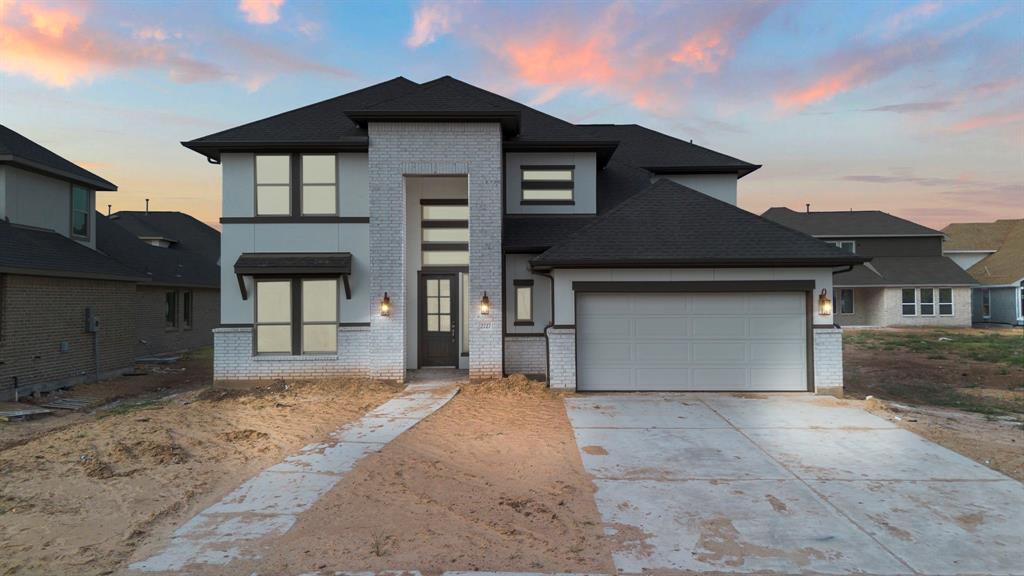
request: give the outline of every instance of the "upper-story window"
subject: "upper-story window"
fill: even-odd
[[[856,245],[855,241],[832,241],[831,243],[838,247],[843,251],[851,253],[855,253],[856,249]]]
[[[89,236],[90,196],[90,190],[79,186],[73,186],[72,191],[71,214],[71,235],[86,238]]]
[[[521,171],[522,193],[522,204],[572,204],[574,200],[574,166],[522,166]]]
[[[256,156],[255,184],[256,188],[256,216],[320,216],[337,214],[337,161],[333,154],[262,154]]]
[[[468,226],[469,210],[466,200],[421,199],[422,253],[422,266],[466,266],[470,263],[468,250],[469,234]]]

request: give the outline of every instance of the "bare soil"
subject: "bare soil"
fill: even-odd
[[[368,455],[333,489],[304,514],[287,534],[258,544],[259,564],[232,563],[231,568],[241,574],[257,568],[260,573],[285,574],[323,570],[416,570],[433,575],[445,570],[478,570],[611,573],[613,565],[593,496],[595,488],[583,469],[562,399],[539,383],[513,376],[466,387],[446,406],[374,454]]]
[[[1024,482],[1024,367],[1018,363],[1024,344],[1024,333],[1019,329],[980,329],[923,329],[850,329],[844,336],[844,393],[847,398],[862,399],[871,396],[878,400],[866,403],[864,407],[922,436]],[[981,341],[987,349],[978,350]]]
[[[0,554],[0,574],[107,574],[117,569],[137,547],[154,538],[163,538],[191,516],[220,499],[244,480],[311,441],[319,439],[397,394],[401,386],[362,379],[234,383],[229,388],[211,386],[208,358],[178,365],[186,371],[164,371],[147,376],[127,377],[85,387],[90,392],[125,398],[119,403],[88,412],[0,426],[0,539],[5,553]]]

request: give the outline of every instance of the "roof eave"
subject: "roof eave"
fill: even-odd
[[[748,165],[725,165],[691,166],[668,165],[658,166],[642,166],[640,167],[654,174],[666,175],[675,174],[736,174],[737,178],[741,178],[753,172],[762,167],[762,165],[746,164]]]
[[[369,147],[369,138],[364,136],[357,136],[325,141],[217,141],[197,140],[181,142],[183,146],[205,156],[210,159],[219,161],[221,153],[238,152],[270,152],[293,151],[326,151],[349,152],[367,152]]]
[[[567,151],[596,152],[599,167],[604,167],[608,162],[620,144],[619,140],[569,140],[565,141],[545,140],[512,140],[503,142],[503,151],[508,152],[563,152]]]
[[[87,178],[62,170],[53,168],[15,155],[6,154],[0,156],[0,165],[4,164],[8,164],[35,172],[69,181],[87,186],[96,191],[117,191],[117,185],[95,175],[91,178]]]
[[[519,111],[388,111],[358,110],[344,112],[346,116],[358,125],[365,128],[369,121],[393,122],[496,122],[500,124],[505,138],[519,134],[521,115]]]
[[[531,268],[543,270],[561,268],[710,268],[805,267],[824,267],[845,266],[867,262],[871,258],[852,257],[848,258],[798,258],[761,260],[739,259],[708,259],[666,260],[649,259],[627,260],[586,260],[582,261],[566,260],[555,260],[531,262]]]

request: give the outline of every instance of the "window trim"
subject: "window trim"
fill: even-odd
[[[253,356],[261,356],[280,357],[284,356],[321,357],[336,357],[339,352],[336,344],[334,352],[316,352],[304,353],[302,338],[304,325],[333,325],[336,331],[340,323],[341,310],[340,305],[340,287],[342,283],[336,275],[330,274],[321,275],[313,274],[295,276],[283,275],[262,275],[254,277],[253,297],[252,350]],[[335,322],[326,321],[304,322],[302,316],[302,284],[303,280],[335,280],[335,285],[336,313]],[[261,282],[290,282],[290,304],[291,314],[289,323],[279,322],[267,322],[262,324],[259,320],[258,309],[259,289],[257,285]],[[291,336],[289,352],[259,352],[258,347],[258,335],[259,325],[278,326],[286,325],[290,327]]]
[[[182,292],[182,328],[185,330],[192,330],[194,325],[194,292],[191,290],[186,290]]]
[[[908,317],[914,317],[918,316],[918,291],[914,288],[901,288],[901,316]],[[904,297],[908,290],[913,296],[913,302],[907,302]],[[908,314],[906,311],[906,306],[913,306],[913,312]]]
[[[516,326],[535,326],[534,312],[535,310],[534,301],[534,281],[531,279],[513,279],[514,308],[513,313],[513,324]],[[530,306],[525,317],[520,317],[519,299],[518,295],[520,289],[525,289],[529,290],[530,300]]]
[[[340,176],[338,154],[322,153],[298,153],[299,174],[297,191],[299,196],[298,209],[298,213],[300,217],[313,217],[336,216],[339,214],[339,195],[340,185],[339,180]],[[327,187],[332,183],[321,183],[317,182],[309,183],[305,182],[304,175],[302,168],[302,159],[307,156],[321,156],[333,158],[334,178],[333,186],[334,194],[334,211],[322,213],[307,213],[304,209],[304,200],[305,186]]]
[[[937,316],[955,316],[955,300],[953,290],[950,286],[945,288],[936,288],[937,295],[936,302],[937,309],[936,307]],[[949,294],[949,303],[944,303],[942,299],[942,293],[945,289]],[[948,305],[950,310],[948,314],[942,312],[942,305]]]
[[[419,248],[420,264],[420,270],[434,270],[453,267],[462,268],[468,267],[469,251],[469,242],[427,242],[423,240],[423,230],[433,228],[464,229],[468,232],[469,226],[468,199],[460,198],[426,198],[420,200],[419,218],[421,230],[419,236],[420,244]],[[465,220],[440,219],[426,219],[425,208],[431,206],[467,206],[467,216]],[[453,264],[449,263],[431,264],[426,263],[428,253],[451,252],[465,252],[467,260],[465,264]]]
[[[176,331],[180,328],[179,313],[178,315],[179,307],[179,292],[176,290],[164,290],[165,306],[166,308],[168,301],[168,296],[172,296],[171,301],[171,310],[165,309],[164,320],[164,325],[165,331]],[[169,313],[174,317],[169,323],[168,318]]]
[[[94,211],[90,209],[92,203],[93,191],[86,187],[71,183],[69,234],[72,238],[90,240],[92,230],[91,221],[91,213]],[[75,207],[74,196],[77,190],[85,191],[85,207],[84,211],[85,221],[85,234],[77,234],[74,227]]]
[[[340,213],[340,172],[337,152],[312,153],[298,152],[266,152],[253,154],[253,216],[260,218],[287,218],[296,219],[301,222],[310,221],[327,217],[337,217]],[[304,213],[303,208],[303,182],[302,160],[303,156],[329,156],[334,158],[334,171],[335,175],[334,190],[335,205],[333,213]],[[289,210],[287,214],[261,214],[258,199],[258,189],[260,185],[257,166],[259,157],[273,157],[273,156],[289,158],[289,176],[287,184],[265,184],[265,186],[285,187],[288,193],[288,204]],[[330,183],[310,183],[316,186],[326,186]]]
[[[937,289],[929,287],[917,289],[918,293],[918,307],[919,315],[923,317],[933,317],[938,315]],[[929,292],[931,298],[930,302],[925,302],[923,298],[925,291]],[[924,312],[924,306],[931,306],[931,312]]]
[[[838,288],[839,296],[838,315],[851,315],[855,314],[856,307],[855,302],[855,293],[853,288]],[[851,308],[849,312],[844,312],[842,308],[843,302],[842,295],[847,291],[850,295],[850,300]]]
[[[575,165],[520,165],[520,205],[575,205]],[[526,180],[525,172],[531,170],[560,170],[569,171],[571,177],[569,181],[557,180]],[[569,190],[569,199],[527,199],[524,192],[528,189],[559,190]]]
[[[832,244],[843,251],[843,244],[847,244],[851,245],[852,250],[849,252],[855,254],[856,252],[856,248],[857,244],[855,240],[831,240],[828,242]]]

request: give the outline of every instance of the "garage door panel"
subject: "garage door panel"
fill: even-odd
[[[806,373],[803,366],[787,368],[771,368],[765,367],[751,368],[749,385],[751,390],[772,391],[799,391],[806,390],[806,386],[802,384]]]
[[[692,318],[692,331],[694,339],[707,338],[745,338],[747,334],[747,329],[748,319],[743,317],[728,317],[721,316],[717,317],[696,317]]]
[[[683,315],[688,314],[690,309],[690,299],[688,295],[667,293],[666,294],[652,293],[631,296],[633,312],[639,315],[666,316]]]
[[[578,382],[587,382],[586,389],[597,391],[603,390],[612,391],[635,390],[636,388],[633,378],[634,368],[586,368],[578,373],[577,378]]]
[[[722,293],[720,294],[695,294],[691,295],[692,313],[698,316],[706,316],[740,314],[745,314],[747,311],[747,295],[740,293]]]
[[[639,339],[684,338],[688,336],[691,319],[686,318],[674,317],[639,317],[634,320],[635,330],[635,337]]]
[[[591,294],[584,298],[578,299],[577,304],[577,314],[584,317],[595,316],[624,315],[628,315],[632,314],[632,299],[617,297],[619,295],[607,294]]]
[[[806,325],[804,317],[784,316],[753,317],[749,319],[750,329],[750,338],[801,338],[806,336]]]
[[[600,365],[617,364],[634,360],[633,353],[633,342],[629,340],[620,340],[618,341],[601,341],[595,342],[588,346],[586,350],[586,356],[580,359],[589,364]]]
[[[668,390],[666,391],[678,390],[681,385],[685,387],[689,387],[689,373],[688,369],[647,367],[645,368],[636,368],[635,380],[636,384],[634,389],[644,391]]]
[[[750,356],[749,360],[755,364],[785,364],[802,365],[806,351],[805,342],[797,340],[789,341],[754,341],[749,343]]]
[[[748,369],[739,367],[699,367],[692,369],[692,381],[694,390],[742,390],[748,388]]]
[[[747,359],[747,343],[743,341],[698,341],[693,343],[693,362],[700,363],[745,362]]]
[[[756,307],[763,313],[782,314],[804,314],[806,306],[806,295],[797,293],[759,293],[750,299],[756,303]]]
[[[596,317],[585,320],[588,327],[588,338],[594,341],[609,340],[618,340],[632,338],[633,334],[633,320],[628,317]]]
[[[637,362],[642,362],[661,365],[677,365],[685,369],[685,364],[691,361],[691,342],[684,340],[675,340],[667,341],[663,340],[641,341],[637,340],[634,347]]]

